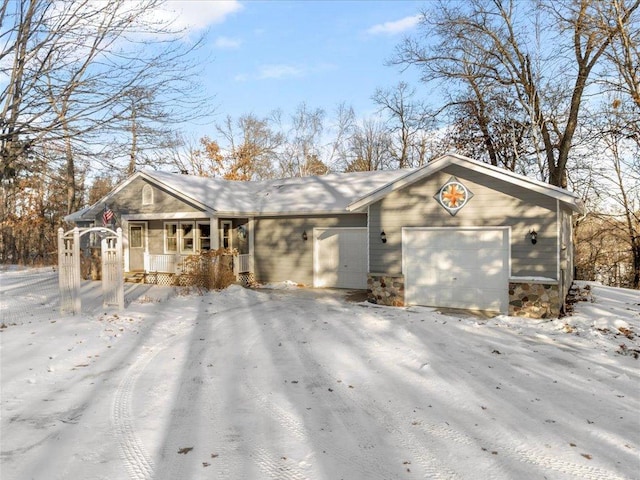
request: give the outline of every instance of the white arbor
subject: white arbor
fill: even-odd
[[[76,314],[81,311],[81,300],[80,289],[81,285],[80,250],[80,237],[88,233],[97,232],[101,237],[102,289],[103,290],[103,306],[116,305],[121,311],[124,307],[124,290],[122,240],[122,229],[113,230],[105,227],[77,228],[65,232],[61,227],[58,231],[58,264],[59,268],[60,308],[62,313],[69,312]]]

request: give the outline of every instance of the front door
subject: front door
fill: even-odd
[[[128,239],[129,255],[129,271],[144,271],[144,254],[146,250],[147,226],[145,222],[129,222],[129,235]]]

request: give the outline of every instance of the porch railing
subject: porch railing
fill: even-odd
[[[151,254],[145,253],[144,258],[144,268],[145,272],[174,273],[182,273],[184,266],[184,261],[189,255],[169,254]],[[251,255],[247,254],[241,254],[234,257],[233,264],[235,274],[246,273],[251,272]]]
[[[236,257],[234,257],[234,269],[236,274],[245,273],[250,272],[250,254],[240,254]]]
[[[183,261],[186,256],[173,254],[149,254],[145,253],[144,258],[144,268],[146,272],[177,273],[179,273],[182,269],[182,265]]]

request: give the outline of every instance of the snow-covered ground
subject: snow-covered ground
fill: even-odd
[[[390,308],[346,300],[344,292],[291,287],[251,290],[236,287],[201,295],[167,287],[126,285],[127,308],[121,312],[101,307],[100,283],[84,283],[82,316],[59,315],[55,272],[46,269],[0,272],[2,318],[0,324],[1,395],[0,479],[37,479],[351,479],[640,479],[640,368],[640,292],[592,285],[572,317],[551,321],[535,321],[503,316],[488,318],[423,308]]]

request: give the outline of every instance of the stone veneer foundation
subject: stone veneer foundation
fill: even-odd
[[[367,285],[368,301],[376,304],[388,306],[404,306],[405,302],[405,284],[403,275],[396,275],[369,273],[367,280]]]
[[[535,281],[537,280],[516,281],[512,279],[509,284],[509,302],[508,315],[536,319],[555,318],[559,317],[561,304],[560,299],[559,286],[557,282]],[[403,275],[394,275],[375,273],[368,273],[367,286],[368,302],[388,306],[405,306],[405,284]]]
[[[560,316],[560,311],[561,303],[560,299],[559,286],[557,282],[534,281],[529,280],[525,281],[515,281],[511,280],[509,284],[509,315],[536,319],[557,318]]]

